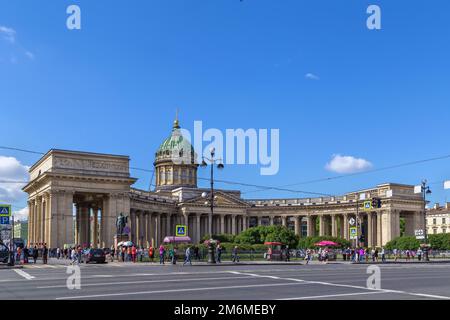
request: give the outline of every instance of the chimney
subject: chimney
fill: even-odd
[[[446,202],[445,208],[446,210],[450,210],[450,202]]]
[[[435,203],[433,209],[437,210],[437,209],[441,208],[440,207],[439,203]]]

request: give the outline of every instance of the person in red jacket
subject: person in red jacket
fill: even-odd
[[[136,263],[136,258],[137,250],[135,246],[133,244],[131,251],[132,259],[133,263]]]

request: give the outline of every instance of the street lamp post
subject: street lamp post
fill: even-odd
[[[425,261],[429,262],[430,261],[428,253],[428,249],[426,246],[428,243],[427,221],[426,214],[426,196],[432,193],[432,192],[429,186],[427,186],[427,180],[423,180],[421,185],[421,189],[424,205],[424,230],[423,228],[425,245],[424,250],[424,255]]]
[[[215,159],[215,148],[210,148],[210,154],[211,158],[203,157],[201,167],[206,168],[208,164],[206,163],[205,159],[210,162],[210,188],[209,203],[208,201],[205,203],[210,205],[210,210],[208,222],[208,232],[212,241],[213,233],[213,226],[214,204],[214,166],[217,162],[217,168],[221,170],[225,167],[222,163],[222,159]],[[215,257],[215,253],[214,246],[211,242],[208,247],[208,264],[216,264]],[[201,197],[207,198],[209,196],[204,192]]]

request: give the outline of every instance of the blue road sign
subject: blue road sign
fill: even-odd
[[[187,235],[187,226],[185,225],[177,225],[176,228],[176,236],[178,237],[182,237]]]
[[[0,217],[10,217],[11,215],[11,205],[0,205]]]
[[[10,224],[9,217],[3,216],[1,216],[0,219],[0,224],[3,225],[8,225]]]

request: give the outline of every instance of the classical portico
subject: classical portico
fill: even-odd
[[[111,246],[115,232],[115,220],[120,212],[129,213],[130,209],[130,186],[137,180],[130,177],[129,172],[129,157],[121,156],[60,150],[51,150],[30,168],[30,182],[22,189],[29,194],[29,239],[30,245],[39,245],[45,243],[51,247],[67,245],[72,245],[76,243],[97,246]]]

